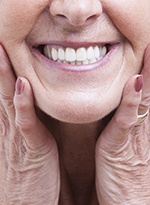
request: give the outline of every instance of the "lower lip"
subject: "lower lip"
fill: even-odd
[[[83,65],[73,65],[65,63],[57,62],[50,59],[46,57],[37,50],[39,49],[33,48],[32,51],[33,55],[41,62],[45,64],[49,67],[51,68],[55,68],[60,70],[76,72],[82,72],[94,70],[98,68],[103,67],[108,63],[109,63],[115,54],[118,50],[120,46],[119,42],[118,44],[113,45],[110,50],[103,58],[98,61],[94,63]]]

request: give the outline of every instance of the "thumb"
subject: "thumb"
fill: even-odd
[[[137,75],[132,77],[131,78],[127,83],[124,89],[122,99],[120,104],[116,111],[116,112],[113,117],[104,130],[100,136],[97,142],[97,147],[98,149],[102,148],[104,150],[109,153],[115,153],[121,149],[126,143],[128,139],[130,133],[134,125],[136,124],[138,112],[138,108],[141,100],[141,90],[143,83],[143,76],[141,75]]]
[[[46,142],[49,138],[49,140],[53,140],[53,139],[48,130],[41,122],[37,116],[35,112],[34,105],[33,94],[29,83],[26,79],[22,77],[18,77],[16,84],[16,89],[14,98],[14,102],[16,117],[15,122],[18,129],[21,133],[25,139],[29,147],[33,149],[42,147]]]
[[[150,45],[149,45],[146,50],[145,53],[144,58],[144,62],[142,70],[142,74],[143,76],[144,82],[142,90],[142,97],[141,102],[139,108],[139,114],[143,114],[144,113],[148,110],[150,103],[150,88],[149,90],[150,86]]]

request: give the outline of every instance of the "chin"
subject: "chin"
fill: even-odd
[[[43,112],[55,119],[63,122],[77,124],[85,124],[95,122],[100,120],[106,116],[110,113],[116,108],[118,104],[117,102],[112,105],[112,104],[107,103],[107,107],[105,103],[105,106],[99,103],[98,105],[97,102],[96,102],[92,104],[91,103],[83,104],[84,103],[76,104],[72,104],[67,102],[66,104],[64,103],[61,105],[57,105],[55,104],[52,109],[49,109],[49,106],[44,106],[38,105]]]

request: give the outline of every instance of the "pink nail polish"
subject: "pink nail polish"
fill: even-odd
[[[19,77],[18,76],[16,83],[16,94],[19,95],[24,91],[24,84],[21,78]]]
[[[135,80],[134,87],[136,92],[140,92],[141,88],[142,90],[143,82],[143,75],[139,75]]]

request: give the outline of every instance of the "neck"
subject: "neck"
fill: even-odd
[[[65,197],[65,195],[72,195],[72,199],[77,200],[72,203],[73,204],[81,205],[88,204],[91,199],[91,203],[97,199],[94,199],[96,197],[95,188],[95,145],[98,137],[99,137],[101,130],[101,122],[96,122],[88,124],[72,124],[61,122],[55,121],[53,127],[53,134],[57,142],[58,147],[59,151],[61,171],[61,179],[65,181],[64,183],[62,181],[62,197]],[[67,184],[66,181],[69,183],[68,187],[63,188],[63,184]],[[68,194],[68,190],[70,192],[71,189],[71,193]],[[92,192],[92,197],[91,195]]]
[[[72,149],[76,148],[75,147],[74,145],[83,149],[85,144],[86,145],[88,144],[90,145],[94,143],[94,145],[100,133],[101,124],[100,122],[96,122],[88,124],[74,124],[66,123],[54,120],[53,127],[52,126],[53,131],[52,131],[55,138],[59,146],[59,147],[63,149],[65,146],[65,148],[72,146]]]
[[[49,128],[57,143],[58,148],[59,152],[60,163],[61,179],[61,186],[60,205],[63,204],[70,205],[82,205],[86,204],[93,205],[94,201],[94,205],[98,204],[96,199],[95,182],[95,145],[98,138],[100,134],[104,127],[100,121],[87,124],[72,124],[58,121],[50,118],[45,117],[44,122]],[[66,202],[66,200],[64,204],[64,198],[68,200],[68,204]]]

